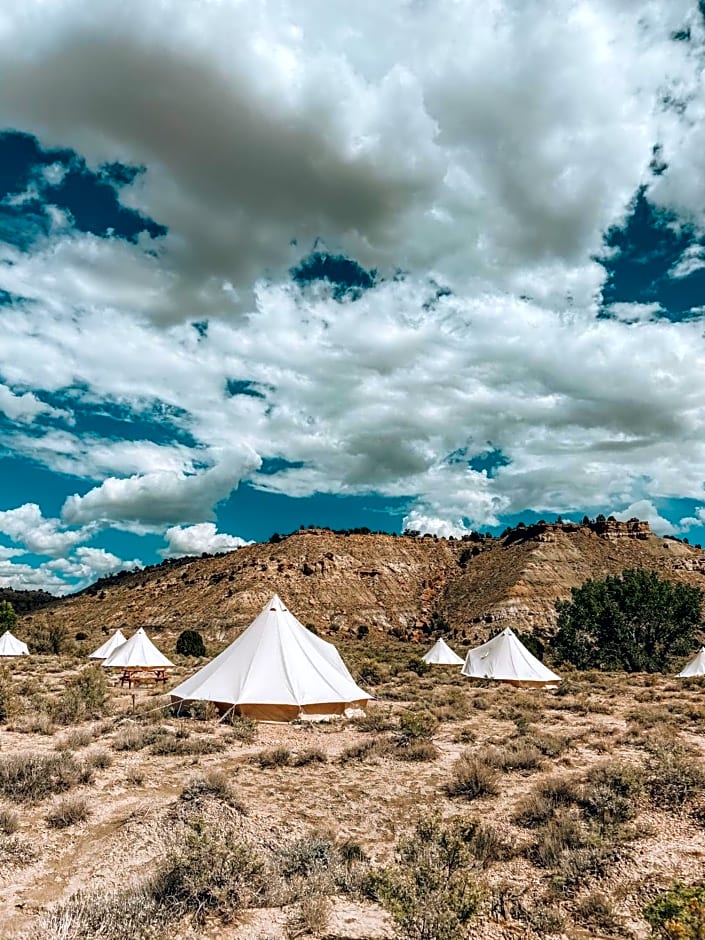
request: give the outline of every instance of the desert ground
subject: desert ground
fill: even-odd
[[[40,656],[13,660],[0,666],[0,936],[4,938],[219,938],[225,940],[292,938],[479,938],[642,938],[656,936],[642,914],[648,903],[676,882],[697,883],[705,860],[705,688],[699,680],[568,672],[558,690],[525,689],[464,679],[456,667],[422,667],[415,644],[350,642],[340,648],[352,672],[376,696],[363,718],[316,723],[256,724],[248,720],[221,721],[205,707],[188,717],[171,715],[163,688],[141,686],[134,696],[80,657]],[[171,685],[197,668],[193,660],[179,659]]]

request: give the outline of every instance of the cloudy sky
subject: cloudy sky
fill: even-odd
[[[695,0],[361,0],[353,4],[314,0],[25,0],[0,6],[0,585],[66,592],[109,572],[178,555],[224,550],[307,524],[458,534],[532,519],[604,514],[649,519],[657,531],[705,542],[705,12]]]

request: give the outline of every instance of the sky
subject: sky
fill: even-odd
[[[646,518],[658,533],[705,543],[705,6],[689,0],[401,0],[339,4],[324,0],[28,0],[0,5],[0,585],[69,593],[106,574],[178,556],[228,550],[309,524],[460,536],[474,530],[497,532],[519,521],[604,515]]]

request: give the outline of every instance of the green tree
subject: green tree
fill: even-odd
[[[659,577],[656,573],[638,569],[627,569],[619,576],[609,576],[602,580],[589,580],[580,587],[572,589],[572,600],[557,603],[558,629],[554,643],[554,650],[559,661],[568,661],[583,669],[624,670],[628,672],[654,672],[666,669],[674,657],[686,655],[695,645],[695,633],[701,626],[702,591],[689,585],[672,583]]]
[[[176,652],[183,655],[198,657],[202,657],[206,655],[206,650],[202,636],[198,631],[192,630],[185,630],[179,635],[176,645]]]
[[[8,601],[2,600],[4,601],[0,601],[0,634],[1,634],[8,630],[12,631],[16,625],[17,617],[13,605]]]

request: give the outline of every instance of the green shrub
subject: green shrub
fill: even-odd
[[[325,871],[331,867],[336,859],[337,854],[334,843],[328,837],[312,834],[294,840],[281,847],[277,853],[277,858],[280,870],[285,878],[289,879],[295,876],[308,876]]]
[[[696,587],[663,579],[653,572],[641,569],[623,570],[620,576],[609,576],[601,580],[588,580],[581,587],[572,589],[572,600],[557,602],[558,628],[554,641],[554,650],[560,661],[570,661],[580,669],[624,670],[628,672],[658,672],[666,670],[675,657],[686,655],[694,645],[695,631],[700,628],[703,592]]]
[[[552,818],[559,807],[567,807],[577,802],[579,798],[579,789],[571,778],[553,777],[545,780],[540,783],[518,803],[513,818],[514,822],[526,828],[536,828],[542,826]]]
[[[414,657],[407,662],[407,669],[420,676],[427,674],[432,668],[431,664],[426,663],[423,659]]]
[[[434,715],[429,712],[405,711],[399,716],[399,732],[397,738],[397,744],[402,747],[407,747],[410,743],[423,740],[427,741],[431,739],[439,723]]]
[[[644,917],[651,926],[655,936],[667,940],[700,940],[705,934],[705,886],[699,885],[687,886],[677,882],[671,889],[657,896],[644,910]]]
[[[526,849],[526,854],[535,865],[545,868],[553,868],[559,863],[566,849],[572,849],[584,847],[586,840],[585,833],[578,819],[564,811],[548,820],[546,824],[539,829],[535,841]]]
[[[179,636],[176,643],[176,653],[187,656],[198,657],[202,657],[206,656],[206,648],[202,636],[198,631],[187,629],[182,632]]]
[[[626,762],[611,761],[594,766],[588,774],[586,782],[579,791],[579,802],[585,816],[594,821],[604,828],[618,826],[633,818],[638,813],[641,800],[645,790],[645,777],[643,768]]]

